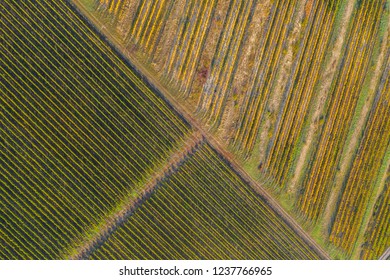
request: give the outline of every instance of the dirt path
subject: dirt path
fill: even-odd
[[[372,104],[376,94],[376,88],[380,81],[382,71],[388,58],[387,51],[387,41],[383,40],[378,58],[376,61],[376,66],[371,79],[369,82],[369,87],[367,97],[361,110],[360,115],[354,128],[349,142],[346,142],[346,151],[342,155],[342,164],[340,164],[340,171],[336,174],[335,183],[335,187],[331,194],[325,211],[325,215],[323,221],[325,231],[331,224],[332,217],[343,183],[344,178],[346,178],[354,159],[355,151],[359,148],[361,136],[365,128],[365,124],[372,108]],[[362,230],[360,234],[359,240],[362,239],[361,235],[363,234],[368,222],[368,218],[363,223]],[[390,22],[389,21],[387,30],[382,38],[387,38],[389,34]],[[356,244],[361,244],[357,240]],[[371,208],[370,212],[372,212]]]
[[[103,29],[102,33],[117,49],[122,54],[127,53],[128,60],[127,62],[135,68],[138,72],[156,91],[161,93],[163,98],[167,100],[175,110],[181,114],[183,118],[189,122],[195,131],[198,131],[223,158],[227,161],[237,174],[257,192],[258,192],[273,210],[306,242],[321,258],[326,259],[330,258],[328,254],[309,236],[307,232],[303,230],[295,220],[281,207],[276,200],[271,197],[260,184],[251,178],[247,173],[236,161],[234,156],[223,148],[208,131],[205,131],[198,121],[189,114],[190,110],[179,104],[167,88],[153,75],[151,75],[150,71],[139,62],[137,58],[126,52],[118,40]],[[81,12],[85,15],[96,28],[98,33],[101,25],[98,20],[81,5],[79,0],[71,0]]]
[[[355,5],[355,1],[350,1],[347,6],[341,23],[342,27],[339,33],[338,32],[338,37],[331,51],[332,55],[328,64],[320,78],[320,81],[324,81],[317,95],[317,105],[313,114],[308,132],[305,143],[302,148],[301,153],[291,182],[290,191],[296,191],[300,176],[304,171],[306,159],[308,155],[316,134],[317,132],[317,122],[321,115],[335,74],[337,69],[337,62],[340,58],[345,39],[349,24],[350,19]]]
[[[286,87],[292,73],[295,58],[297,54],[294,54],[294,46],[299,39],[299,37],[305,33],[305,28],[301,27],[305,16],[305,7],[307,6],[307,2],[303,1],[296,7],[292,21],[292,29],[287,37],[286,44],[286,53],[281,58],[279,62],[280,66],[278,66],[277,72],[273,86],[274,88],[273,93],[268,100],[268,106],[272,113],[273,117],[264,116],[264,122],[259,130],[260,131],[259,144],[259,158],[258,162],[266,162],[268,157],[267,150],[270,147],[276,132],[276,126],[278,122],[278,115],[281,111]],[[272,133],[271,137],[267,136]]]
[[[105,221],[103,226],[87,241],[80,247],[76,249],[76,252],[71,256],[67,258],[71,259],[88,259],[93,252],[97,248],[111,236],[115,231],[119,227],[129,218],[138,207],[150,197],[155,189],[164,178],[174,173],[178,168],[189,156],[195,152],[197,148],[203,141],[203,137],[199,132],[195,131],[186,139],[184,145],[177,151],[173,153],[162,168],[155,168],[157,169],[152,175],[146,184],[142,191],[125,200],[122,205],[117,208],[121,209],[107,219]]]
[[[370,221],[373,216],[374,211],[375,209],[375,205],[382,193],[385,187],[385,182],[388,176],[387,172],[386,171],[382,174],[384,175],[380,178],[379,177],[379,182],[375,184],[377,188],[371,196],[368,205],[372,206],[368,209],[367,209],[362,222],[361,224],[360,231],[356,240],[355,244],[359,245],[364,243],[365,237],[365,233],[366,233],[369,226]],[[352,254],[352,259],[359,259],[360,254],[362,251],[362,247],[360,246],[355,246],[355,248]],[[388,160],[384,162],[383,167],[385,165],[384,170],[390,170],[390,159],[388,159]]]
[[[380,260],[389,260],[390,258],[390,246],[379,259]]]

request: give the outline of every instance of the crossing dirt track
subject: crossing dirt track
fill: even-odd
[[[204,0],[110,0],[16,1],[6,0],[1,3],[2,16],[1,109],[0,259],[380,259],[390,248],[390,84],[390,0],[384,0]]]

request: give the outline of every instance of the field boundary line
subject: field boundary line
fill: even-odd
[[[386,260],[390,259],[390,247],[388,248],[387,248],[385,252],[384,251],[383,255],[380,256],[379,260]]]
[[[168,177],[177,171],[182,164],[192,155],[196,152],[205,139],[198,131],[193,131],[183,142],[184,144],[168,158],[166,162],[162,168],[158,168],[155,172],[151,174],[149,179],[141,191],[138,192],[137,195],[131,198],[127,202],[123,201],[121,205],[121,209],[110,216],[101,227],[98,232],[93,235],[90,239],[80,246],[75,248],[76,252],[67,258],[77,260],[88,259],[90,255],[108,239],[119,227],[125,223],[127,219],[133,215],[134,211],[150,198],[155,191],[160,185],[161,181]]]
[[[185,122],[189,123],[193,130],[201,135],[203,141],[207,141],[222,159],[238,174],[241,179],[255,190],[264,200],[282,219],[285,222],[323,259],[330,259],[329,254],[315,242],[313,238],[286,212],[274,198],[239,165],[232,154],[223,148],[215,138],[207,131],[203,127],[188,111],[190,111],[178,102],[165,85],[158,79],[140,62],[138,57],[133,54],[126,51],[123,46],[117,38],[106,31],[100,30],[101,24],[97,18],[83,6],[80,0],[68,0],[72,6],[91,26],[104,40],[120,54],[122,59],[138,74],[142,77],[144,82],[154,91],[160,96],[183,118]]]

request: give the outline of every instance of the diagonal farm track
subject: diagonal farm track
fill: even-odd
[[[86,19],[95,27],[95,31],[101,33],[103,37],[105,37],[108,43],[112,43],[114,48],[118,50],[118,52],[124,54],[122,59],[130,58],[126,61],[131,64],[151,87],[162,94],[166,99],[183,117],[186,120],[190,123],[194,130],[201,134],[224,159],[231,168],[249,185],[264,198],[267,203],[275,212],[279,214],[286,223],[323,259],[329,259],[329,256],[302,228],[279,204],[273,197],[240,166],[235,159],[234,155],[222,147],[212,134],[204,128],[205,127],[186,110],[174,97],[168,88],[159,81],[143,64],[139,62],[138,58],[134,56],[123,48],[116,38],[109,33],[105,28],[100,27],[101,23],[95,18],[93,14],[89,12],[80,4],[78,0],[73,0],[75,7],[82,14],[87,15]]]

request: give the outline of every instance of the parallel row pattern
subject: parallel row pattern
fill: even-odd
[[[168,83],[178,89],[181,96],[193,99],[194,109],[208,124],[218,127],[225,112],[226,104],[232,93],[234,80],[242,54],[243,46],[247,43],[248,28],[251,24],[255,9],[262,3],[256,0],[247,1],[235,0],[207,0],[203,1],[185,0],[164,0],[152,1],[126,0],[98,0],[96,7],[102,17],[111,19],[112,25],[118,30],[126,48],[132,50],[134,46],[146,55],[147,59]],[[284,15],[288,10],[288,17],[286,21],[280,21],[277,28],[285,35],[287,31],[297,0],[289,1],[275,1],[273,8],[273,16],[280,14],[284,20]],[[282,48],[283,40],[276,40],[271,48],[277,49],[277,58]],[[251,42],[252,48],[259,49],[261,45]],[[277,59],[267,64],[277,65]]]
[[[166,178],[156,188],[150,198],[137,209],[120,228],[110,236],[106,242],[90,256],[94,259],[312,259],[320,258],[310,248],[270,207],[257,193],[246,184],[242,180],[216,153],[208,144],[204,144],[181,165],[175,173]]]
[[[312,219],[317,219],[322,212],[332,187],[332,183],[353,115],[364,79],[369,63],[377,32],[384,6],[384,0],[377,0],[373,1],[359,1],[357,11],[354,17],[353,22],[341,68],[329,95],[330,100],[324,127],[315,153],[312,158],[310,164],[299,201],[300,208],[304,215]]]
[[[105,14],[113,20],[113,25],[117,27],[122,34],[127,46],[130,42],[143,50],[149,57],[149,61],[152,61],[157,51],[165,42],[162,42],[163,37],[167,37],[166,25],[170,18],[173,12],[182,7],[182,14],[178,23],[175,23],[176,29],[172,32],[175,34],[173,40],[168,46],[162,46],[168,50],[168,56],[164,58],[164,75],[179,88],[181,93],[187,95],[191,89],[192,84],[196,75],[196,71],[202,51],[204,47],[210,25],[216,10],[217,0],[195,1],[166,0],[150,1],[124,0],[107,0],[98,2],[98,10],[102,10]],[[118,10],[117,7],[123,7]]]
[[[388,29],[389,0],[334,0],[330,1],[310,0],[266,0],[262,1],[218,0],[197,1],[193,0],[150,1],[132,0],[95,0],[95,7],[104,24],[110,21],[122,40],[125,52],[132,53],[150,68],[154,69],[161,80],[200,121],[243,162],[243,167],[256,176],[257,171],[265,183],[291,198],[292,209],[310,220],[316,226],[326,224],[330,227],[321,227],[322,234],[328,236],[332,228],[343,193],[347,186],[348,178],[362,142],[363,131],[372,120],[370,109],[378,108],[372,105],[384,61]],[[365,213],[362,228],[354,233],[358,237],[348,237],[348,243],[363,239],[362,233],[374,205],[364,199],[359,205]],[[369,180],[373,183],[380,172],[371,171]],[[382,145],[378,151],[390,150],[379,137]],[[357,245],[345,256],[355,256]],[[378,188],[376,184],[367,194],[374,194]],[[361,130],[352,131],[357,123],[361,124]],[[368,160],[372,156],[366,155],[363,160]],[[361,216],[360,211],[356,216],[358,221]],[[88,0],[79,0],[89,4]]]
[[[246,26],[250,24],[255,7],[256,1],[251,0],[247,1],[233,0],[230,4],[224,24],[224,28],[221,33],[209,71],[208,77],[204,85],[202,93],[200,97],[197,110],[204,115],[203,117],[210,125],[218,126],[220,122],[229,95],[230,89],[235,73],[237,69],[238,59],[240,55],[246,30]]]
[[[315,95],[314,88],[318,80],[321,68],[332,29],[335,16],[335,8],[338,1],[335,0],[328,4],[323,1],[316,1],[312,6],[311,16],[307,25],[305,37],[301,40],[301,48],[293,71],[285,89],[285,100],[279,116],[276,131],[270,143],[270,148],[265,165],[266,170],[274,177],[279,184],[284,185],[289,170],[291,170],[291,166],[294,159],[294,150],[296,147],[298,138],[302,130],[304,120],[308,113],[312,98]]]
[[[357,236],[369,199],[372,195],[374,184],[383,159],[386,153],[389,153],[390,137],[390,64],[388,64],[386,71],[384,71],[380,89],[374,103],[374,107],[371,112],[362,142],[361,142],[358,153],[355,159],[347,180],[346,184],[331,232],[330,241],[341,247],[349,253],[355,244]],[[390,219],[389,214],[386,218]]]
[[[0,197],[1,205],[1,251],[7,258],[26,259],[50,259],[62,257],[71,245],[80,241],[85,233],[101,222],[103,218],[113,210],[122,198],[139,189],[140,185],[156,166],[160,166],[190,129],[188,124],[161,98],[151,91],[118,55],[74,11],[68,3],[63,1],[14,1],[8,0],[1,3],[2,15],[1,28],[5,33],[5,39],[1,46],[2,59],[1,70],[1,153],[2,162],[0,167],[1,179]]]
[[[179,28],[172,43],[167,60],[165,62],[166,75],[171,82],[176,83],[182,95],[188,96],[194,80],[200,57],[205,46],[206,40],[212,19],[216,11],[217,0],[207,0],[205,1],[187,1],[186,6],[185,13],[180,23]]]
[[[142,191],[138,192],[136,196],[133,196],[128,199],[126,199],[121,207],[118,207],[119,210],[105,220],[104,223],[95,234],[74,250],[74,254],[69,256],[70,259],[88,259],[93,252],[116,231],[117,228],[122,226],[125,221],[130,217],[137,208],[150,198],[156,187],[168,176],[174,173],[187,159],[191,155],[196,152],[201,144],[206,139],[199,133],[192,133],[186,140],[183,146],[173,154],[170,157],[164,164],[164,166],[158,169],[143,187]]]
[[[252,150],[256,141],[265,108],[272,89],[274,79],[276,75],[283,46],[287,37],[288,26],[290,25],[297,1],[293,0],[276,1],[271,10],[271,14],[266,29],[266,33],[259,45],[256,56],[251,78],[249,79],[250,84],[249,88],[244,97],[244,101],[241,107],[233,142],[237,149],[243,151],[247,157]]]
[[[382,193],[379,197],[376,203],[374,208],[374,212],[369,223],[369,226],[365,234],[365,239],[363,245],[363,249],[361,253],[361,259],[377,259],[384,253],[386,249],[390,247],[390,180],[390,169],[387,172],[387,178],[384,189]]]

